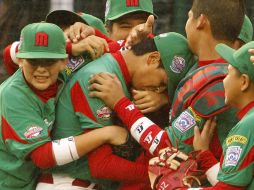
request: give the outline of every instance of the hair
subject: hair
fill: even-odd
[[[193,0],[193,4],[191,9],[193,13],[194,18],[196,19],[202,14],[203,14],[207,17],[210,22],[211,28],[212,33],[214,38],[218,40],[226,40],[232,42],[234,42],[237,38],[241,30],[242,25],[243,23],[245,12],[245,5],[243,0]]]
[[[155,44],[154,39],[150,38],[147,38],[143,40],[137,44],[133,45],[132,48],[132,53],[133,51],[134,55],[139,56],[144,55],[144,54],[152,52],[157,51],[157,48]]]

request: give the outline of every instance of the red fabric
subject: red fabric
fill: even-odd
[[[245,157],[243,161],[238,170],[240,170],[248,166],[254,162],[254,148],[253,146]]]
[[[219,162],[218,161],[214,156],[213,153],[209,150],[205,150],[207,151],[200,152],[197,157],[197,161],[200,168],[200,169],[205,171],[205,172]]]
[[[118,63],[119,65],[125,80],[126,85],[128,86],[130,84],[131,80],[130,75],[128,70],[127,65],[120,51],[117,52],[113,54],[112,55]]]
[[[119,117],[127,127],[129,131],[130,130],[132,125],[139,119],[144,116],[134,105],[128,98],[124,97],[115,105],[114,109],[117,113]],[[142,135],[139,143],[145,150],[149,151],[151,145],[152,144],[146,141],[145,140],[145,139],[150,132],[150,134],[152,138],[152,142],[156,136],[162,129],[158,126],[156,124],[152,124]],[[154,152],[155,155],[157,155],[160,149],[166,147],[171,146],[171,143],[166,132],[164,130],[161,138],[159,142],[157,143],[158,145]]]
[[[241,120],[247,113],[248,111],[254,107],[254,101],[251,102],[245,106],[242,110],[237,113],[237,117]]]
[[[23,144],[28,144],[28,142],[22,139],[18,136],[16,132],[10,125],[4,117],[2,116],[1,122],[2,128],[2,137],[4,142],[9,139],[19,142]]]
[[[227,61],[226,61],[222,58],[220,58],[216,60],[211,60],[199,61],[198,64],[198,68],[204,66],[215,63],[227,63]]]
[[[86,116],[90,118],[91,120],[96,121],[96,119],[91,109],[84,93],[79,83],[77,82],[76,82],[71,89],[71,98],[73,107],[75,112],[79,112]]]
[[[104,145],[92,152],[88,155],[88,162],[90,170],[91,175],[96,178],[101,178],[106,179],[129,183],[127,182],[149,183],[149,179],[147,170],[148,166],[147,164],[142,164],[129,161],[119,157],[115,155],[113,155],[111,147],[108,145]]]
[[[71,42],[67,42],[66,45],[66,52],[70,57],[72,54],[72,46]]]
[[[17,64],[15,64],[11,58],[10,51],[12,45],[10,45],[6,47],[3,52],[3,62],[6,70],[9,75],[12,75],[19,68]]]
[[[51,98],[55,97],[57,93],[59,84],[57,81],[56,83],[52,85],[45,90],[40,90],[36,89],[28,83],[27,83],[28,85],[37,96],[45,103]]]
[[[247,188],[243,187],[235,186],[227,184],[222,182],[218,182],[215,186],[212,187],[202,188],[202,190],[204,189],[205,190],[244,190]],[[181,188],[178,190],[187,190],[190,188]]]
[[[95,36],[100,37],[106,40],[107,43],[109,43],[116,42],[114,41],[101,32],[97,29],[95,29]]]
[[[50,168],[56,166],[56,163],[53,154],[52,146],[52,142],[49,142],[40,146],[34,150],[33,151],[30,156],[32,160],[38,167],[43,169]]]

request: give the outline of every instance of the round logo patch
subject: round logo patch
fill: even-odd
[[[40,136],[43,129],[44,128],[42,128],[38,126],[32,126],[28,128],[24,134],[24,136],[28,139],[36,138],[36,137]]]
[[[100,109],[96,111],[98,112],[95,113],[97,113],[97,117],[101,119],[108,120],[110,117],[112,112],[111,109],[105,106]]]
[[[170,69],[175,73],[181,73],[185,67],[186,66],[185,59],[181,57],[175,56],[174,57],[172,63],[170,66]]]

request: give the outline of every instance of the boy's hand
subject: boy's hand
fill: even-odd
[[[148,34],[151,34],[152,32],[153,27],[154,23],[154,16],[152,15],[150,15],[147,20],[146,23],[140,24],[134,27],[129,34],[126,40],[125,47],[129,49],[131,49],[131,45],[132,46],[138,43],[144,39],[147,38]]]
[[[90,95],[92,97],[96,97],[101,99],[106,105],[112,109],[113,109],[116,103],[125,96],[124,92],[123,91],[121,83],[117,77],[116,75],[107,73],[99,73],[97,74],[92,76],[90,80],[89,81],[90,87],[89,85]]]
[[[200,151],[198,150],[204,151],[209,149],[209,146],[213,136],[214,132],[214,131],[216,128],[216,119],[214,118],[212,118],[207,120],[201,133],[199,129],[196,125],[194,129],[194,135],[193,146],[195,151]]]

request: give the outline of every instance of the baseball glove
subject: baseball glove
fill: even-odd
[[[149,162],[149,174],[151,185],[153,190],[172,190],[185,187],[200,187],[206,179],[205,173],[197,169],[198,167],[195,157],[196,153],[194,152],[189,155],[183,153],[174,148],[165,148],[160,151],[158,157],[152,158]]]

